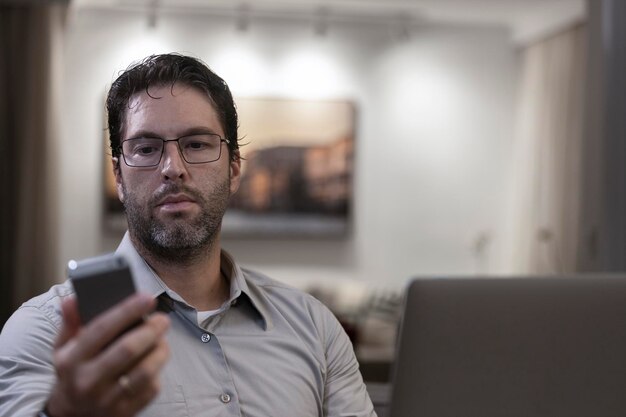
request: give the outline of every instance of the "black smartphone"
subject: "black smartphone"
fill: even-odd
[[[82,323],[86,324],[95,317],[136,292],[130,267],[125,258],[113,253],[78,261],[69,261],[68,266],[68,275],[76,293],[79,313]]]

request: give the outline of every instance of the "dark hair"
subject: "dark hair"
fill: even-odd
[[[232,159],[235,150],[239,148],[237,133],[238,125],[238,118],[236,108],[229,88],[225,81],[211,70],[206,64],[199,59],[179,54],[170,54],[152,55],[130,66],[113,82],[107,96],[106,105],[108,117],[108,126],[112,155],[116,157],[120,156],[121,137],[124,126],[126,113],[131,97],[137,93],[144,91],[149,94],[149,87],[168,85],[172,86],[176,83],[181,83],[197,89],[205,93],[214,106],[226,136],[229,141],[229,153]]]

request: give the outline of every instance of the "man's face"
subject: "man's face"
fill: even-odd
[[[239,187],[240,171],[240,160],[230,160],[226,143],[222,143],[220,160],[199,164],[189,164],[183,159],[176,142],[166,142],[160,164],[155,167],[129,167],[121,156],[117,162],[119,169],[115,169],[118,195],[125,206],[130,235],[154,255],[177,261],[185,261],[201,254],[214,243],[219,234],[222,218],[230,196]],[[224,132],[216,112],[208,98],[197,89],[176,83],[173,88],[166,86],[149,88],[150,96],[144,91],[131,97],[126,115],[122,140],[140,137],[156,137],[166,139],[173,139],[190,134],[211,133],[224,137]]]

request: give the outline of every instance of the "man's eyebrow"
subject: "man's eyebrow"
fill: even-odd
[[[219,135],[215,130],[208,127],[200,126],[195,127],[191,127],[179,132],[178,137],[201,134],[208,134]],[[135,132],[126,139],[145,137],[167,139],[162,135],[151,130],[147,129],[142,129]],[[170,139],[174,138],[169,138]]]

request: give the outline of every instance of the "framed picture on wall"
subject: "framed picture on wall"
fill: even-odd
[[[355,129],[355,108],[351,101],[314,101],[260,98],[240,98],[236,100],[239,114],[242,162],[242,180],[240,189],[233,198],[224,220],[223,231],[224,235],[247,236],[289,235],[304,236],[345,236],[349,230],[353,188],[353,172]]]
[[[355,105],[349,101],[317,101],[265,98],[236,98],[240,126],[239,131],[242,160],[242,175],[240,189],[232,198],[223,222],[222,235],[229,237],[339,237],[348,235],[351,223],[355,130]],[[104,195],[105,224],[117,229],[126,227],[123,215],[123,208],[117,198],[114,179],[110,167],[110,156],[106,158]]]

